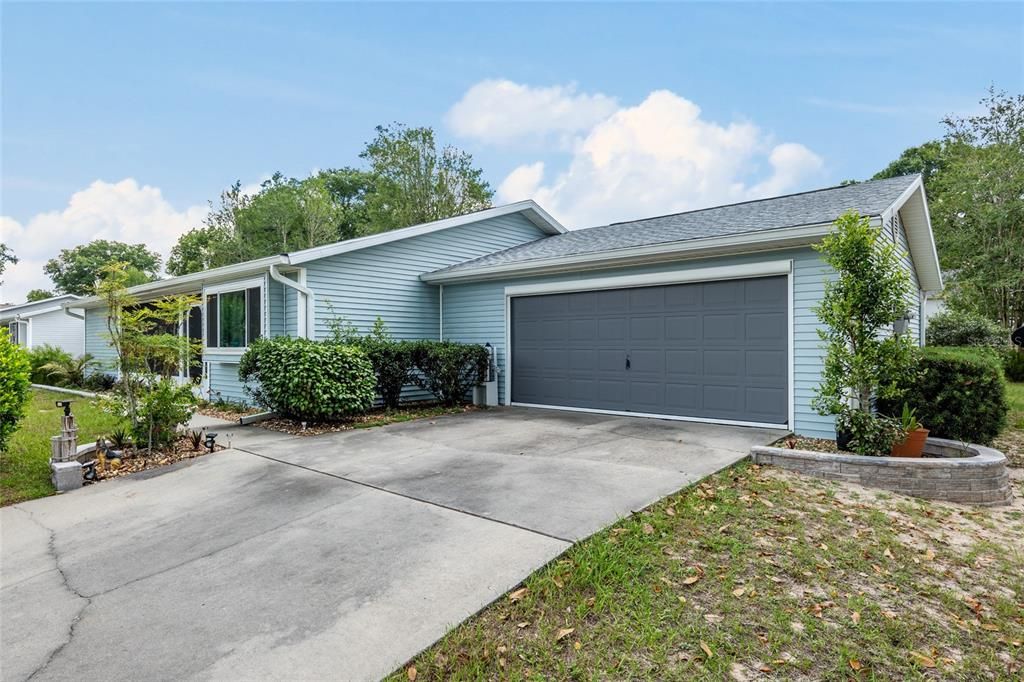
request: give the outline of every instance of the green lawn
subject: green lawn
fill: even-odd
[[[392,679],[656,679],[660,680],[785,679],[1020,679],[1024,657],[1024,507],[973,509],[923,501],[798,476],[784,471],[742,464],[671,497],[577,545],[395,673]]]
[[[1007,428],[999,438],[994,442],[995,447],[1005,453],[1010,461],[1010,465],[1019,468],[1024,468],[1024,382],[1008,383],[1007,393],[1010,406]]]
[[[99,436],[107,434],[119,425],[119,420],[91,405],[89,399],[58,393],[33,389],[33,396],[18,430],[9,440],[6,452],[0,453],[0,506],[54,494],[54,490],[50,480],[50,437],[59,433],[61,409],[54,406],[54,401],[60,399],[74,399],[73,409],[79,429],[79,444],[85,443]]]

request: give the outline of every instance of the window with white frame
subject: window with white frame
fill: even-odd
[[[8,323],[9,339],[14,345],[27,346],[28,342],[27,334],[28,324],[26,321],[20,321],[16,320]]]
[[[206,347],[217,349],[243,349],[263,334],[263,290],[262,281],[244,283],[246,286],[228,286],[206,289]]]

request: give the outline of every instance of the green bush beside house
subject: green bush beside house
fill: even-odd
[[[11,342],[7,329],[0,329],[0,451],[5,451],[7,440],[16,429],[25,412],[25,407],[30,398],[31,380],[30,381],[31,366],[25,350]]]

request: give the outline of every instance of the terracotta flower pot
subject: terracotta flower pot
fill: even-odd
[[[891,456],[900,457],[921,457],[923,452],[924,445],[930,430],[923,428],[918,428],[908,434],[905,440],[892,446]]]

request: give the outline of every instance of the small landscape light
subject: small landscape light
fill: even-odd
[[[215,432],[206,432],[205,444],[206,448],[212,453],[214,450],[215,444],[215,440],[218,434]]]
[[[60,408],[63,408],[65,416],[71,416],[71,406],[73,401],[69,400],[55,400],[55,405]]]

